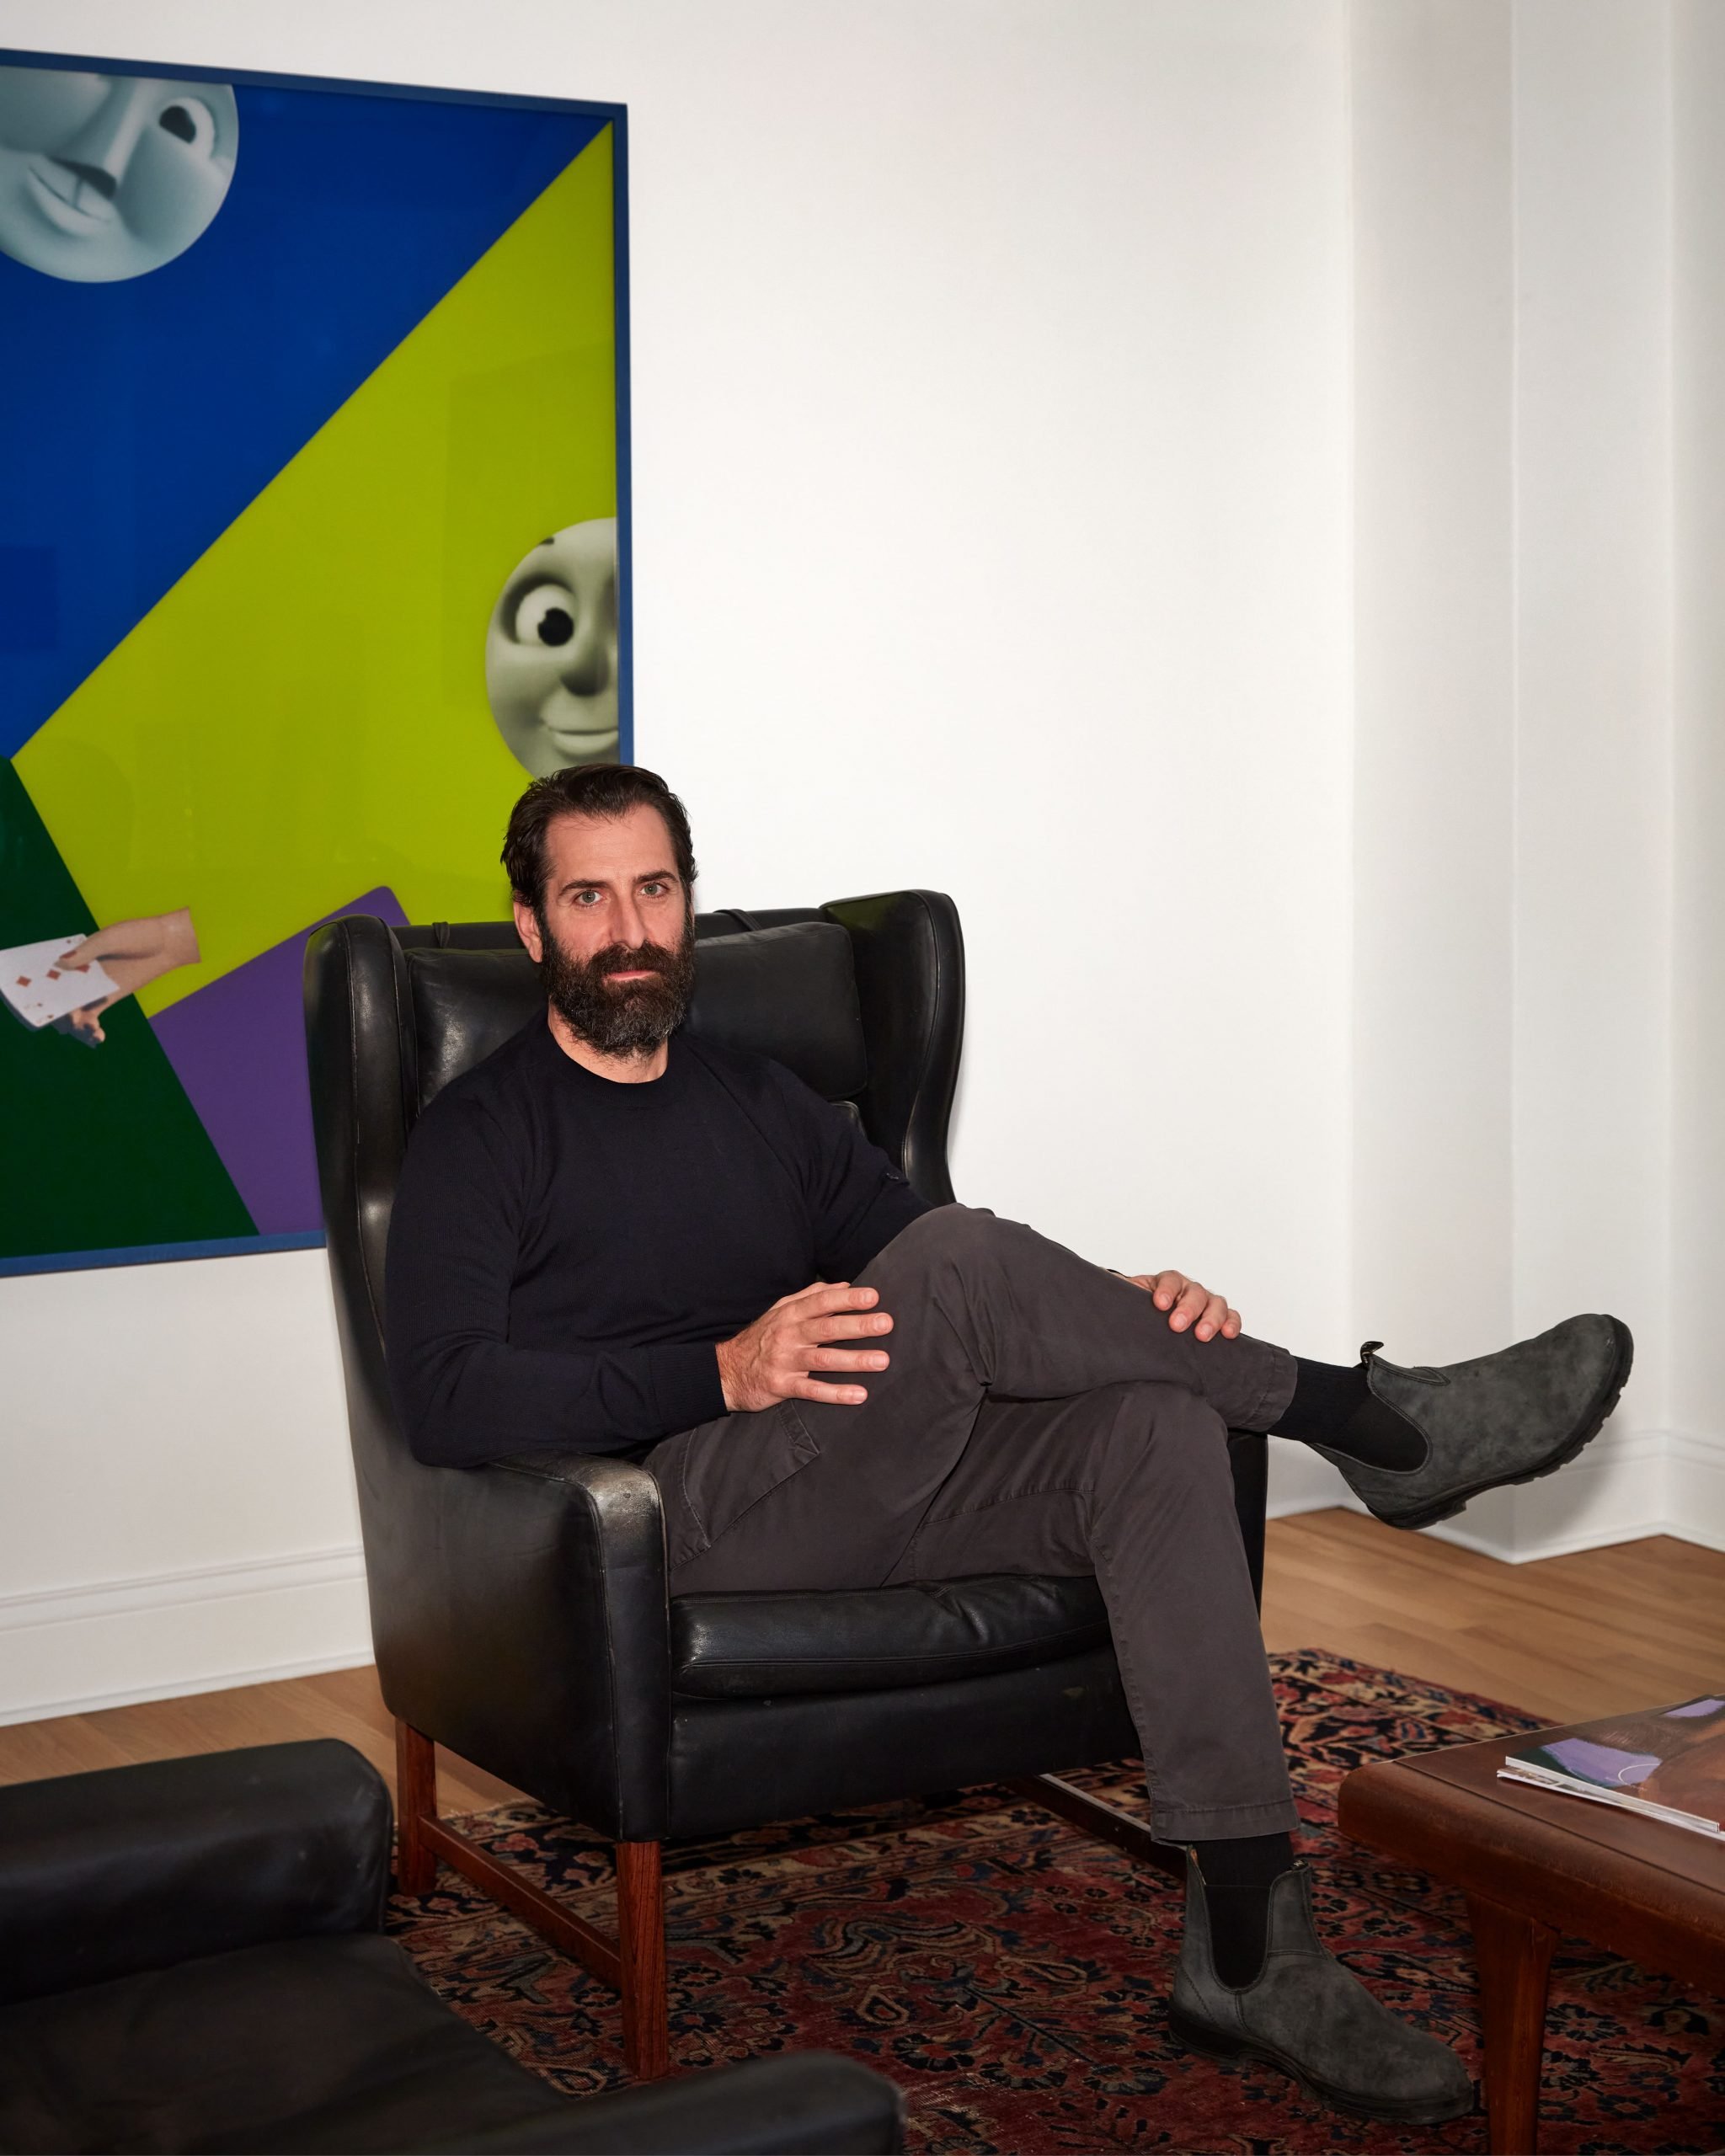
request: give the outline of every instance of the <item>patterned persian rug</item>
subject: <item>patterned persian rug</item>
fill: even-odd
[[[798,1822],[667,1852],[672,2057],[676,2071],[693,2070],[793,2047],[828,2047],[876,2065],[907,2092],[910,2148],[922,2156],[1024,2156],[1161,2148],[1187,2156],[1300,2156],[1315,2151],[1483,2150],[1482,2115],[1433,2129],[1392,2128],[1316,2106],[1279,2073],[1190,2057],[1168,2038],[1165,2004],[1179,1940],[1178,1897],[1172,1884],[1038,1809],[975,1791]],[[1455,2044],[1478,2076],[1473,1972],[1461,1900],[1418,1873],[1389,1867],[1337,1836],[1334,1794],[1344,1773],[1368,1760],[1535,1726],[1510,1709],[1321,1653],[1273,1658],[1325,1939],[1393,2009]],[[1554,1966],[1541,2117],[1543,2156],[1713,2150],[1725,2139],[1725,2004],[1570,1941]],[[623,2082],[616,1997],[446,1870],[430,1896],[396,1897],[390,1925],[441,1994],[485,2034],[573,2095]],[[473,1816],[468,1829],[609,1930],[614,1919],[604,1846],[583,1831],[525,1804]],[[1124,1807],[1144,1808],[1142,1782],[1126,1764],[1071,1777]]]

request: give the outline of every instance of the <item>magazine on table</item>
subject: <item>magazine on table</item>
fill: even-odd
[[[1498,1776],[1609,1805],[1725,1840],[1725,1692],[1698,1697],[1674,1706],[1608,1717],[1578,1727],[1557,1738],[1508,1753]]]

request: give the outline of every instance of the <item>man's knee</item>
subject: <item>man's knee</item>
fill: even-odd
[[[1165,1381],[1128,1381],[1101,1388],[1091,1396],[1097,1411],[1091,1429],[1091,1444],[1101,1463],[1112,1476],[1133,1481],[1146,1476],[1166,1483],[1171,1478],[1195,1482],[1231,1481],[1227,1442],[1228,1428],[1222,1417],[1199,1396],[1180,1385]]]
[[[1000,1247],[1013,1224],[1003,1222],[990,1211],[953,1203],[937,1207],[918,1217],[900,1233],[874,1262],[930,1267],[949,1263],[964,1266]]]

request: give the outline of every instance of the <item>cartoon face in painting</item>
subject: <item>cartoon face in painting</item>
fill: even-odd
[[[486,649],[486,681],[490,709],[500,733],[517,761],[537,777],[564,767],[613,759],[618,747],[618,654],[617,529],[614,519],[583,522],[563,529],[531,550],[508,579],[491,616]]]
[[[0,68],[0,251],[33,269],[66,280],[95,283],[129,279],[157,269],[180,254],[206,231],[221,207],[232,178],[239,136],[234,92],[227,84],[10,67]]]

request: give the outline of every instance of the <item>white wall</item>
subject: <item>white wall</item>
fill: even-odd
[[[0,1358],[8,1370],[4,1449],[6,1501],[0,1508],[0,1721],[335,1666],[365,1658],[367,1620],[334,1328],[323,1253],[309,1251],[0,1280]]]
[[[1510,399],[1514,335],[1510,13],[1496,0],[1412,0],[1407,5],[1355,8],[1352,18],[1354,280],[1354,660],[1353,1303],[1360,1336],[1382,1337],[1391,1359],[1444,1361],[1491,1350],[1509,1336],[1513,1297],[1511,1136],[1514,768],[1514,496]]]
[[[1354,1293],[1361,1324],[1423,1332],[1432,1358],[1477,1353],[1589,1307],[1619,1312],[1638,1342],[1634,1382],[1604,1437],[1564,1475],[1480,1501],[1443,1534],[1506,1557],[1536,1556],[1670,1526],[1725,1540],[1725,1508],[1698,1519],[1675,1505],[1670,1487],[1671,343],[1669,14],[1642,0],[1414,0],[1354,9],[1357,478]]]
[[[1505,1495],[1518,1545],[1600,1539],[1599,1527],[1661,1524],[1669,1514],[1661,1470],[1669,1418],[1669,877],[1671,820],[1670,61],[1668,9],[1632,0],[1525,0],[1516,17],[1517,366],[1516,370],[1517,629],[1515,1016],[1515,1305],[1518,1330],[1537,1330],[1578,1306],[1616,1309],[1634,1325],[1638,1348],[1634,1385],[1605,1446],[1569,1480]]]
[[[1725,1522],[1725,13],[1711,0],[1678,0],[1674,23],[1674,345],[1675,461],[1675,836],[1673,883],[1673,1123],[1672,1433],[1668,1470],[1673,1514],[1692,1521]]]
[[[1179,1263],[1226,1284],[1257,1330],[1340,1359],[1369,1331],[1411,1360],[1479,1353],[1581,1306],[1617,1310],[1638,1335],[1637,1378],[1606,1435],[1563,1476],[1481,1502],[1445,1534],[1514,1560],[1664,1528],[1725,1546],[1725,1426],[1714,1306],[1725,1286],[1722,878],[1725,381],[1722,10],[1701,0],[10,0],[6,35],[37,48],[626,100],[631,119],[639,755],[669,772],[694,810],[707,903],[768,904],[921,881],[952,890],[967,921],[973,998],[954,1163],[960,1189],[1118,1263]],[[0,1518],[0,1714],[362,1657],[364,1612],[327,1289],[317,1254],[0,1283],[10,1501]],[[1311,1454],[1275,1447],[1276,1508],[1334,1501],[1340,1480]],[[1028,975],[1096,1017],[1050,1045],[1021,988]],[[41,1362],[41,1341],[81,1342],[76,1388]]]
[[[1354,1299],[1391,1336],[1424,1331],[1432,1357],[1466,1354],[1492,1337],[1510,1302],[1509,1051],[1514,707],[1514,530],[1510,409],[1514,323],[1509,13],[1494,0],[1415,0],[1415,5],[1356,9],[1353,19],[1355,328]],[[1441,1292],[1443,1282],[1471,1279],[1467,1298]]]
[[[1350,645],[1347,72],[1341,0],[943,0],[811,8],[798,0],[372,0],[9,1],[7,39],[36,49],[622,99],[630,105],[638,742],[692,804],[709,903],[774,904],[921,881],[952,890],[967,922],[973,997],[955,1168],[962,1195],[1017,1213],[1116,1264],[1180,1264],[1224,1283],[1258,1330],[1331,1355],[1352,1351],[1348,1326]],[[0,1347],[8,1374],[8,1497],[0,1527],[0,1710],[19,1714],[363,1657],[366,1643],[333,1337],[316,1255],[0,1282]],[[1075,1022],[1051,1045],[1032,1017],[1024,979],[1060,984]],[[86,1342],[76,1388],[40,1362],[40,1342]]]

